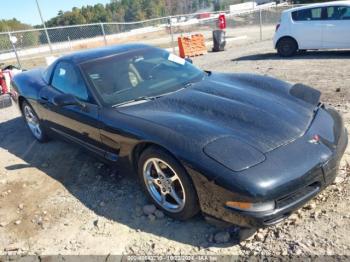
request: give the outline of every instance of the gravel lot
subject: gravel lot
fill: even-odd
[[[110,170],[92,156],[80,149],[64,142],[55,140],[45,144],[36,143],[26,128],[16,108],[0,109],[0,254],[38,254],[42,255],[63,254],[97,254],[101,255],[116,254],[171,254],[256,255],[331,255],[335,254],[350,255],[350,165],[350,151],[348,146],[335,183],[302,209],[281,224],[262,230],[246,241],[238,243],[234,229],[224,230],[208,224],[200,215],[186,222],[179,222],[162,216],[161,212],[146,216],[143,209],[148,203],[136,179],[124,163],[120,163],[117,171]],[[282,59],[275,55],[271,42],[250,43],[242,41],[232,42],[225,52],[208,54],[194,59],[194,63],[204,69],[228,72],[246,72],[271,75],[295,83],[300,82],[313,86],[323,92],[322,100],[342,112],[348,128],[350,131],[350,52],[309,52],[290,59]]]

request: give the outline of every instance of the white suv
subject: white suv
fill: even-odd
[[[338,1],[334,2],[331,2],[316,4],[293,8],[285,11],[282,13],[280,23],[276,26],[276,30],[274,38],[274,46],[277,50],[279,55],[287,57],[295,54],[298,50],[317,49],[346,49],[350,48],[350,1]]]

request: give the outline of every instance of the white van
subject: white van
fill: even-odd
[[[280,22],[276,27],[275,35],[273,41],[279,55],[287,57],[295,54],[298,50],[319,49],[346,49],[350,48],[350,1],[337,1],[335,2],[331,2],[316,4],[293,8],[285,11],[282,13]]]

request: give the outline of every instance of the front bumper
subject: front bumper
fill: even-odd
[[[270,164],[267,156],[266,162],[248,170],[243,176],[247,180],[260,179],[257,184],[265,186],[264,191],[250,190],[251,194],[251,201],[262,202],[270,200],[275,200],[276,206],[274,210],[263,212],[249,212],[235,209],[225,206],[226,201],[233,201],[242,199],[242,194],[235,193],[224,188],[214,183],[203,181],[199,181],[201,185],[200,189],[198,193],[202,210],[205,214],[230,223],[245,227],[263,227],[272,225],[277,223],[288,217],[291,213],[301,207],[334,181],[339,166],[340,160],[345,151],[348,141],[348,135],[341,118],[334,110],[322,109],[307,132],[303,137],[280,150],[270,153]],[[314,144],[310,143],[309,138],[318,133],[324,139],[318,144]],[[197,189],[198,189],[198,181],[194,181]],[[271,182],[273,182],[272,186],[267,185]]]
[[[253,226],[269,226],[278,223],[286,218],[294,211],[301,207],[306,203],[313,198],[325,188],[333,182],[336,176],[340,161],[348,142],[348,137],[346,129],[344,128],[341,136],[335,150],[330,158],[318,168],[312,171],[312,173],[319,173],[319,175],[315,175],[315,177],[319,177],[323,176],[324,180],[321,179],[310,184],[287,196],[276,201],[277,208],[272,211],[266,212],[240,212],[240,215],[248,218],[247,221]]]

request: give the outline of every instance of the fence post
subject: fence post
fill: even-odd
[[[104,24],[102,23],[100,23],[101,29],[103,35],[105,47],[107,45],[107,41],[105,32],[104,28]]]
[[[68,35],[67,39],[69,43],[69,46],[70,50],[73,50],[70,38]]]
[[[260,41],[262,41],[262,36],[263,38],[262,33],[262,10],[260,7],[259,14],[260,28]]]
[[[168,17],[168,21],[169,27],[171,38],[171,45],[172,47],[174,55],[175,53],[174,38],[174,36],[172,28],[172,22],[171,17]]]
[[[53,50],[50,38],[48,32],[47,28],[46,27],[45,25],[45,32],[47,39],[50,51],[51,55],[53,52]]]
[[[21,65],[19,57],[17,51],[15,44],[12,37],[11,38],[11,34],[12,33],[8,32],[9,40],[10,41],[14,52],[17,60],[18,66],[20,68],[22,68],[22,65]]]
[[[49,36],[48,31],[45,24],[41,11],[38,1],[39,0],[36,0],[36,2],[37,6],[41,21],[42,21],[42,23],[47,39],[51,55],[53,52],[53,51],[51,43]]]

